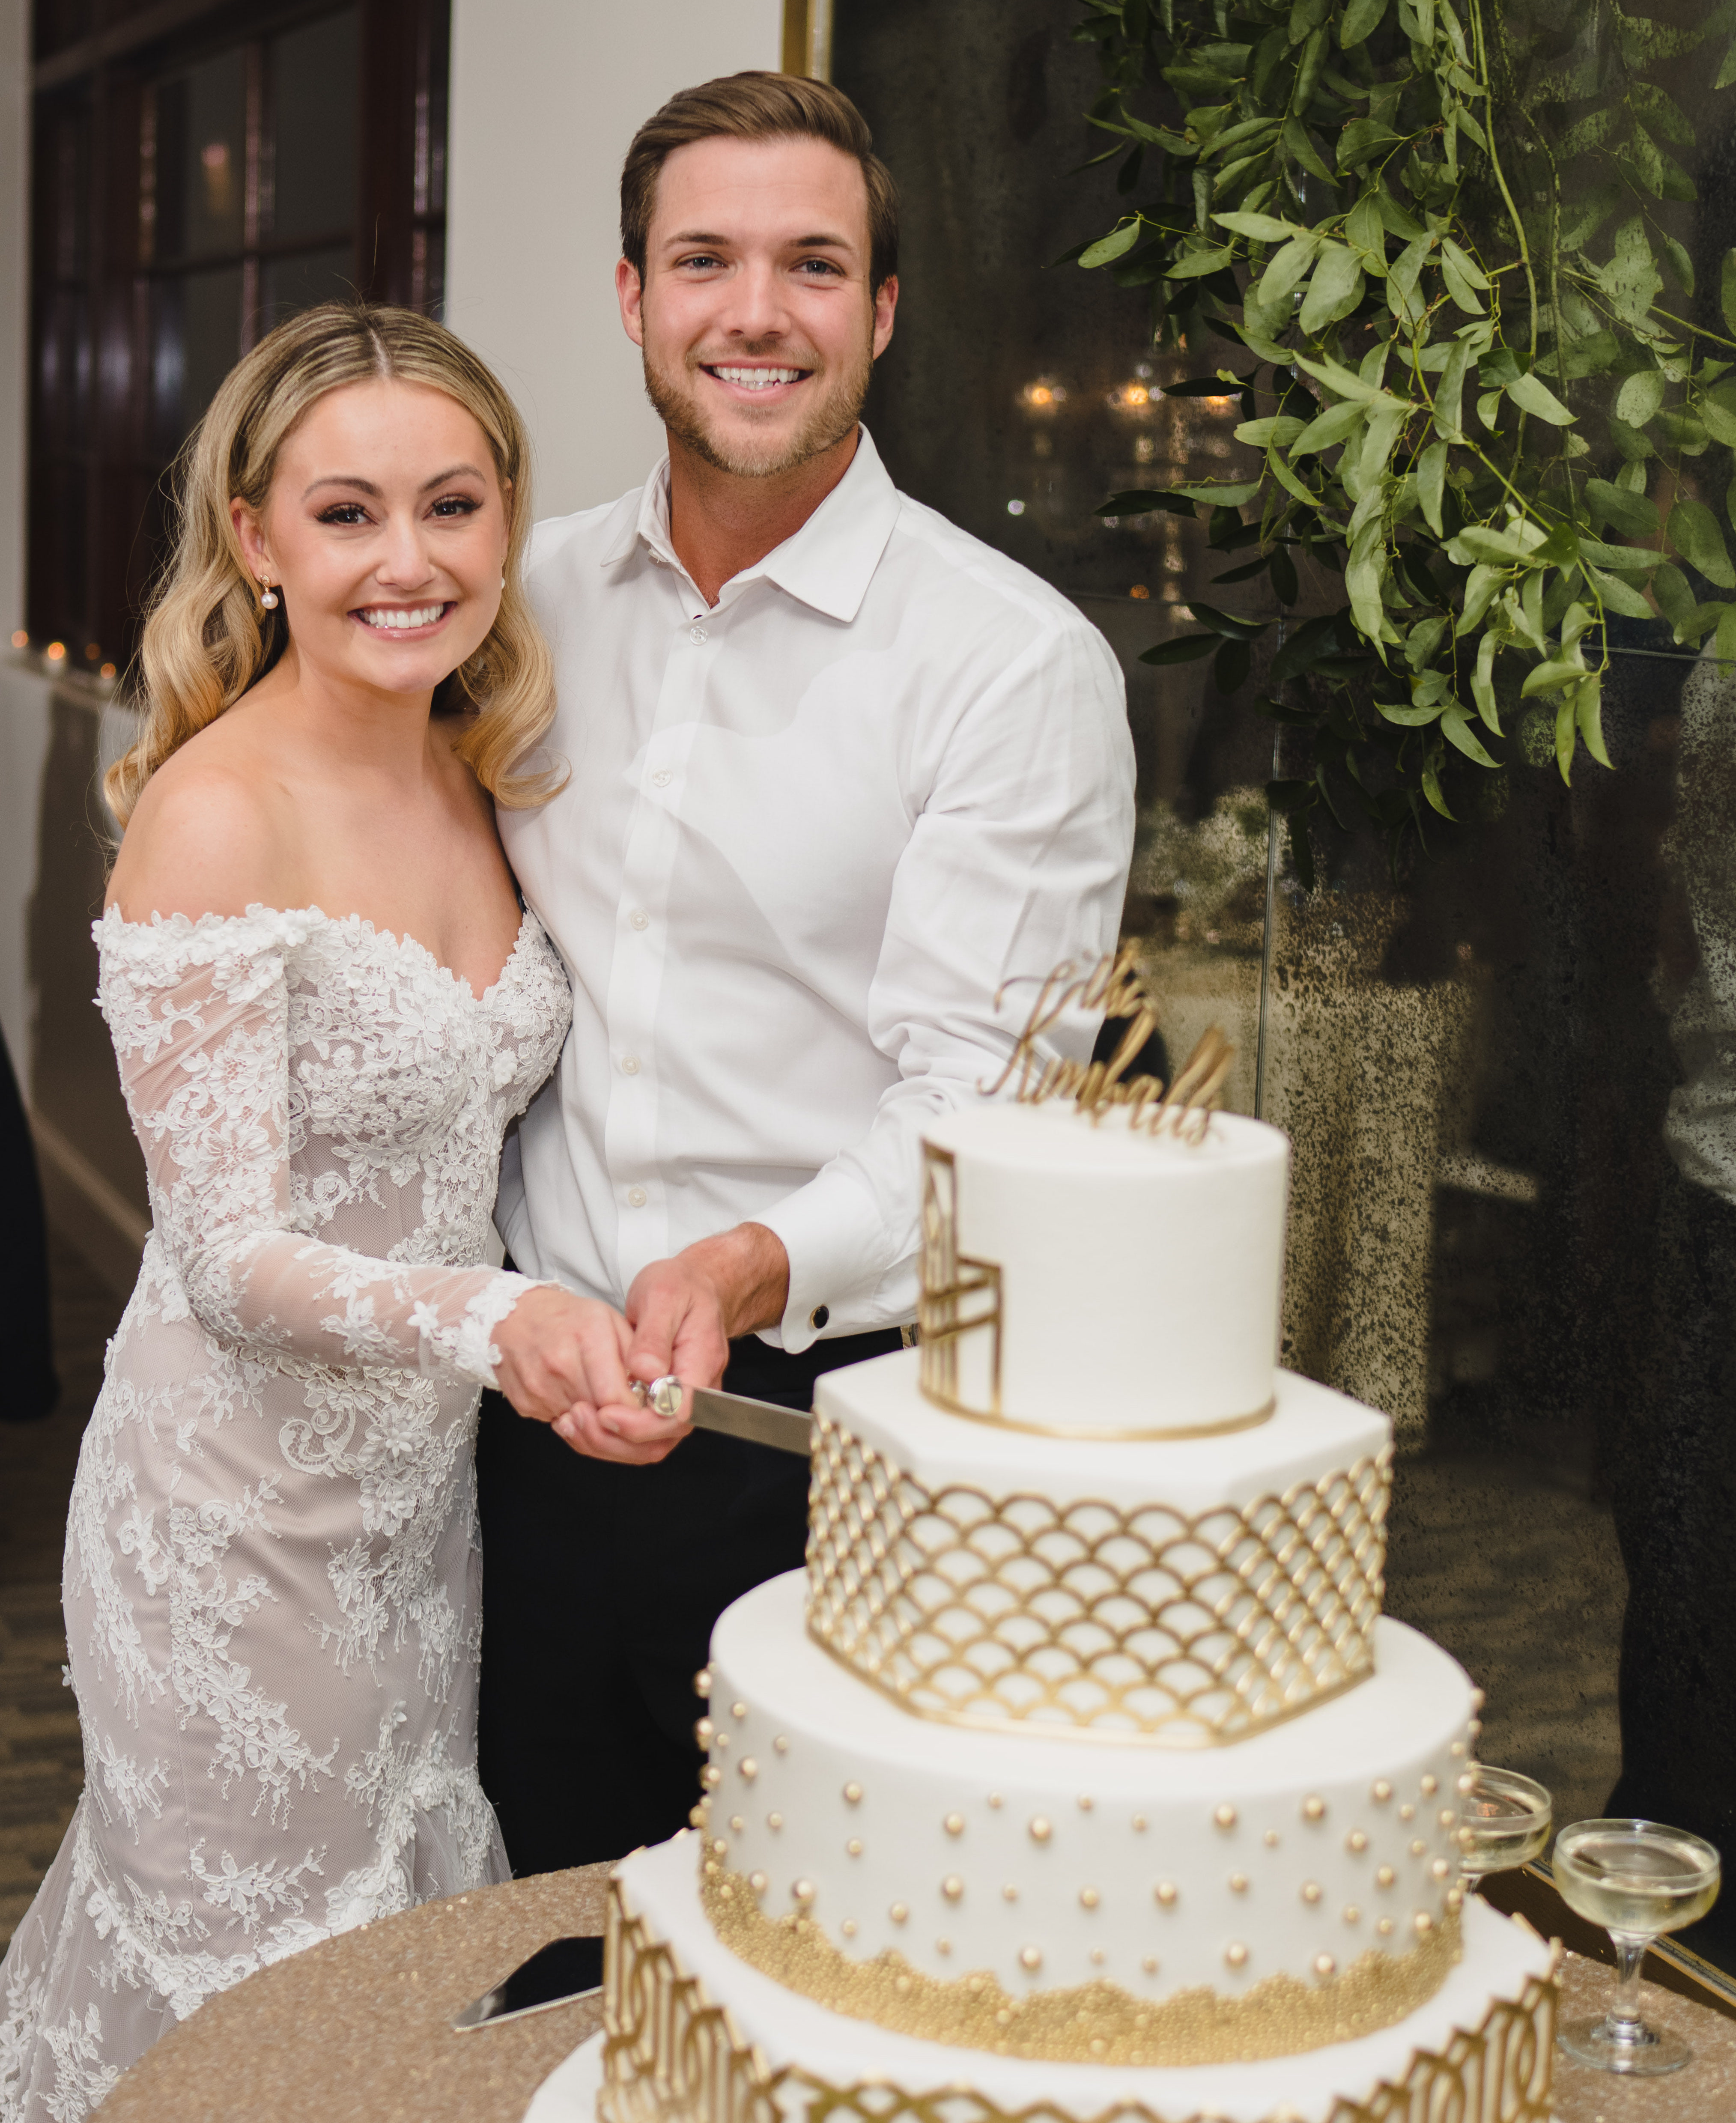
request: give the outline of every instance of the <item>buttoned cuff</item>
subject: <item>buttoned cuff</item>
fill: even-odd
[[[840,1170],[828,1170],[769,1209],[751,1219],[774,1232],[784,1246],[789,1260],[789,1291],[780,1327],[781,1346],[793,1354],[808,1348],[821,1333],[856,1332],[877,1322],[866,1316],[866,1306],[889,1265],[885,1229],[876,1203],[859,1183]]]

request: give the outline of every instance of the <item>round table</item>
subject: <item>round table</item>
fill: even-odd
[[[600,1865],[518,1882],[434,1903],[345,1934],[271,1966],[209,2001],[124,2076],[100,2111],[103,2123],[519,2123],[539,2084],[601,2024],[600,1999],[579,2001],[462,2035],[450,2030],[450,2017],[553,1937],[601,1933],[610,1867]],[[1555,2123],[1727,2123],[1736,2112],[1736,2019],[1648,1985],[1645,2009],[1687,2036],[1697,2054],[1687,2072],[1659,2080],[1626,2082],[1558,2060]],[[1563,2017],[1601,2010],[1613,1980],[1610,1969],[1571,1952],[1562,1966]]]

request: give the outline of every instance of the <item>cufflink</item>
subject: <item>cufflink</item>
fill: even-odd
[[[810,1324],[817,1331],[823,1329],[829,1322],[829,1308],[823,1303],[814,1309],[810,1315]]]
[[[679,1416],[683,1389],[678,1376],[668,1375],[650,1383],[636,1379],[630,1380],[630,1393],[635,1403],[667,1419]]]

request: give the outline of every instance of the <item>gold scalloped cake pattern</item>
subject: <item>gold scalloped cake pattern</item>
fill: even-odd
[[[599,2123],[779,2123],[786,2115],[805,2115],[814,2123],[1208,2123],[1205,2117],[1161,2116],[1142,2104],[1122,2103],[1092,2116],[1076,2116],[1049,2102],[1012,2115],[961,2083],[908,2089],[884,2079],[835,2086],[794,2065],[776,2072],[642,1918],[626,1913],[618,1880],[612,1885],[608,1936],[603,2083],[598,2102]],[[1322,2123],[1421,2123],[1421,2119],[1455,2119],[1455,2123],[1546,2123],[1552,2111],[1551,2088],[1560,1947],[1547,1977],[1529,1977],[1518,1999],[1496,2000],[1476,2029],[1457,2031],[1442,2053],[1415,2050],[1401,2082],[1382,2082],[1365,2101],[1340,2097]]]
[[[1129,1512],[1090,1501],[1059,1507],[1038,1494],[998,1497],[958,1484],[932,1493],[889,1459],[822,1414],[815,1421],[808,1553],[809,1634],[855,1673],[912,1713],[959,1724],[1186,1747],[1227,1744],[1319,1704],[1372,1672],[1372,1629],[1381,1610],[1391,1450],[1240,1511],[1224,1507],[1192,1519],[1155,1503]]]

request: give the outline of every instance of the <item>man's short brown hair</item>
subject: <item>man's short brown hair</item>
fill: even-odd
[[[870,241],[870,285],[875,291],[896,274],[898,261],[898,196],[892,175],[874,152],[870,129],[851,100],[828,83],[804,77],[764,71],[744,71],[678,92],[640,128],[628,149],[620,182],[622,254],[643,280],[659,174],[668,157],[680,147],[716,137],[754,140],[809,137],[823,141],[858,161],[866,185]]]

